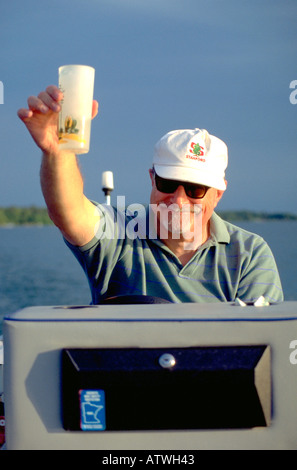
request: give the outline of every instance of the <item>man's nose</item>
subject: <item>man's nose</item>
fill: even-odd
[[[184,188],[181,184],[172,195],[172,199],[171,197],[172,203],[173,203],[177,204],[180,208],[184,204],[189,204],[189,201]]]

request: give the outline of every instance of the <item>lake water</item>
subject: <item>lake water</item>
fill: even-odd
[[[90,294],[87,280],[83,271],[75,258],[66,246],[58,230],[52,226],[47,227],[22,227],[0,228],[0,335],[2,330],[2,322],[3,316],[24,307],[38,305],[85,305],[90,303]],[[259,234],[268,242],[275,256],[281,277],[286,300],[297,300],[297,243],[297,221],[272,221],[270,222],[259,222],[237,223],[242,227]]]

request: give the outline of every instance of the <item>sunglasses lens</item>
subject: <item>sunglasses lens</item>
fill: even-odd
[[[206,193],[207,189],[205,186],[195,185],[187,185],[187,187],[185,187],[185,190],[188,197],[199,199],[203,198]]]
[[[158,191],[169,194],[175,192],[178,186],[178,182],[171,180],[164,179],[156,175],[156,184]]]
[[[205,186],[196,184],[186,183],[178,181],[170,180],[162,178],[155,174],[155,178],[157,190],[164,193],[169,194],[174,193],[181,184],[183,186],[188,197],[196,199],[202,199],[206,193],[209,188]]]

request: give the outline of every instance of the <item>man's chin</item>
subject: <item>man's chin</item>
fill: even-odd
[[[180,228],[180,226],[174,227],[169,223],[167,224],[169,225],[160,223],[160,237],[161,239],[165,239],[180,240],[181,242],[185,242],[189,243],[193,241],[194,241],[195,237],[193,232],[193,228],[183,229]]]

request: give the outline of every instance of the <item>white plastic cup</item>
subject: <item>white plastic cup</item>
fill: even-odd
[[[90,140],[92,113],[92,107],[94,86],[95,70],[93,67],[81,65],[67,65],[59,67],[59,87],[65,96],[61,102],[61,110],[59,114],[59,143],[60,149],[70,151],[76,154],[81,154],[88,153],[90,146]]]

